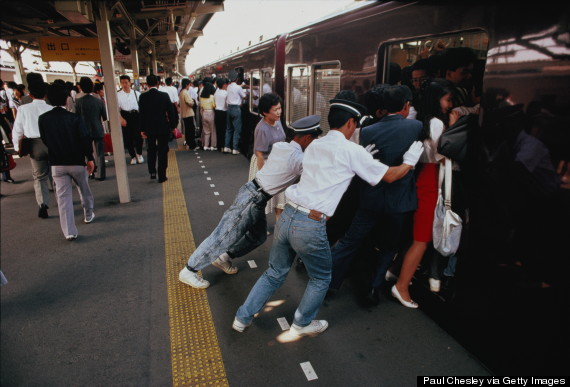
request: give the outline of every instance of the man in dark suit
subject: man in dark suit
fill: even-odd
[[[374,187],[363,183],[360,188],[358,209],[347,232],[334,246],[331,251],[333,260],[333,271],[330,289],[339,289],[346,275],[354,254],[360,247],[365,239],[378,223],[382,221],[382,234],[378,238],[381,242],[381,250],[375,275],[366,298],[373,304],[378,304],[378,291],[387,270],[397,252],[399,239],[407,217],[411,215],[417,206],[414,174],[411,170],[403,178],[390,183],[383,181]],[[406,119],[409,112],[412,94],[407,86],[394,85],[386,87],[383,91],[382,106],[377,109],[387,109],[388,114],[378,122],[362,129],[360,137],[361,146],[373,145],[378,152],[373,156],[390,167],[400,165],[405,159],[404,154],[414,142],[420,139],[422,126],[420,121]]]
[[[95,170],[90,176],[95,179],[95,171],[99,170],[99,175],[98,180],[105,180],[106,176],[104,150],[104,131],[102,122],[107,120],[107,116],[105,106],[101,99],[92,95],[93,87],[93,83],[91,79],[83,76],[80,80],[80,85],[81,89],[85,94],[83,97],[76,99],[76,113],[82,116],[94,142],[96,154],[96,163]]]
[[[167,164],[168,143],[172,130],[177,124],[173,106],[167,93],[162,92],[157,89],[158,83],[158,78],[151,74],[146,79],[150,89],[141,95],[139,100],[141,123],[141,130],[143,134],[147,139],[147,150],[148,168],[151,179],[155,179],[158,171],[158,182],[161,183],[167,180],[166,174]],[[158,159],[158,169],[157,166],[157,157]]]

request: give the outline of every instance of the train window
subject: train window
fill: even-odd
[[[488,45],[488,34],[483,31],[467,31],[458,33],[418,38],[386,43],[381,46],[379,58],[384,58],[383,65],[378,68],[379,72],[378,77],[379,83],[395,84],[400,82],[409,86],[419,87],[423,77],[411,77],[411,66],[422,60],[421,65],[425,64],[428,68],[424,78],[446,77],[441,71],[442,62],[441,58],[445,50],[450,48],[465,47],[472,49],[480,63],[484,63],[487,55]],[[478,75],[482,80],[482,71]]]
[[[258,69],[251,72],[250,80],[249,99],[250,112],[257,114],[259,113],[258,104],[259,106],[259,99],[261,95],[260,88],[260,83],[261,73]]]
[[[288,68],[288,88],[286,105],[287,107],[287,123],[291,123],[299,119],[308,115],[309,107],[308,101],[309,87],[309,74],[308,67],[303,65],[298,66],[292,66]]]
[[[262,71],[263,77],[262,75],[263,81],[261,89],[261,95],[268,94],[266,93],[271,93],[273,90],[273,85],[274,79],[273,70],[271,69],[265,69]]]
[[[314,85],[312,97],[312,114],[317,114],[321,116],[321,128],[323,131],[323,135],[327,133],[329,129],[327,118],[330,107],[329,100],[333,99],[340,90],[340,63],[336,62],[335,63],[317,64],[313,66],[313,83]]]

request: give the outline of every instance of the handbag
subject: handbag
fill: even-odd
[[[110,133],[105,133],[104,136],[104,153],[113,153],[113,147],[111,135]]]
[[[173,131],[174,137],[177,139],[182,138],[182,134],[180,130],[177,128],[176,127]]]
[[[32,147],[30,139],[28,138],[24,135],[19,139],[18,143],[19,151],[18,153],[19,157],[23,157],[28,155],[31,153],[31,149]]]
[[[451,206],[452,170],[452,161],[446,157],[444,169],[440,167],[438,186],[438,199],[435,210],[433,228],[433,244],[435,249],[443,256],[451,256],[457,252],[460,242],[462,227],[462,220],[460,216],[452,211]],[[442,184],[445,180],[445,189],[442,193]]]

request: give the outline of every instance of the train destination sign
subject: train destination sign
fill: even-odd
[[[63,37],[40,37],[39,39],[41,56],[43,61],[97,61],[101,59],[99,48],[98,40],[97,38]]]

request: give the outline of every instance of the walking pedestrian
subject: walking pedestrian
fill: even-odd
[[[131,89],[131,81],[129,75],[122,75],[120,78],[121,90],[117,93],[118,103],[120,111],[124,145],[128,152],[131,158],[130,164],[134,165],[145,162],[142,153],[144,140],[141,136],[141,126],[139,110],[139,104],[140,92]]]
[[[54,108],[40,116],[38,122],[41,138],[47,147],[53,177],[55,184],[60,220],[60,225],[65,238],[69,241],[75,240],[78,236],[78,231],[75,222],[72,192],[72,181],[77,185],[84,213],[84,223],[90,223],[95,219],[94,206],[94,199],[88,181],[88,174],[92,173],[94,168],[93,155],[90,134],[81,116],[70,112],[65,109],[68,93],[64,85],[53,84],[48,87],[48,97]]]

